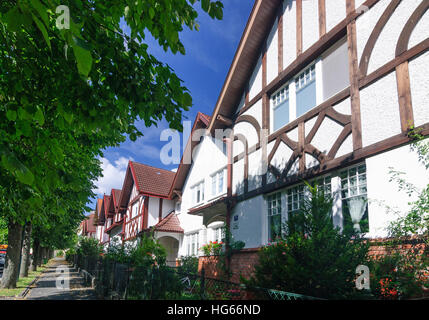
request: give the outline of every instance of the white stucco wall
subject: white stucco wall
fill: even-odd
[[[262,89],[262,56],[260,56],[257,63],[252,76],[249,82],[249,100],[252,100]]]
[[[285,0],[284,3],[283,26],[283,67],[286,68],[296,59],[296,2],[293,0]]]
[[[426,11],[426,12],[417,24],[411,35],[408,48],[411,48],[418,44],[426,39],[427,39],[428,34],[427,33],[429,29],[429,11]]]
[[[267,235],[267,223],[266,206],[264,197],[261,195],[237,204],[234,208],[231,215],[231,232],[234,240],[245,242],[245,248],[256,248],[266,243]],[[237,221],[233,218],[237,216]]]
[[[423,189],[429,182],[429,173],[419,161],[416,153],[411,151],[409,145],[407,145],[388,152],[366,159],[367,173],[367,185],[369,204],[369,223],[370,231],[368,237],[382,237],[387,236],[386,228],[390,222],[396,219],[397,215],[386,208],[388,206],[404,215],[411,207],[407,204],[411,201],[416,200],[416,197],[408,197],[405,191],[399,191],[397,182],[388,182],[391,176],[389,173],[391,167],[396,171],[406,173],[403,177],[406,181],[410,182],[420,189]]]
[[[197,183],[204,179],[205,183],[205,200],[199,205],[203,205],[213,198],[211,190],[211,175],[223,168],[227,165],[227,156],[215,143],[214,139],[206,137],[196,148],[193,159],[193,163],[190,169],[182,190],[181,212],[178,216],[180,223],[186,234],[196,231],[200,231],[200,245],[204,244],[205,239],[204,232],[205,228],[202,223],[202,217],[188,214],[188,210],[196,206],[192,201],[192,192],[191,188]],[[179,249],[179,255],[185,255],[187,243],[184,241]],[[224,185],[226,186],[227,182],[227,178],[225,174],[224,179]]]
[[[302,17],[303,25],[302,23],[303,43],[303,51],[305,51],[319,39],[319,18],[318,5],[318,1],[302,1]]]
[[[409,67],[410,81],[413,111],[415,126],[419,126],[429,122],[429,50],[423,54],[415,59],[409,62]],[[426,35],[429,33],[426,31]]]
[[[339,1],[329,1],[329,0],[325,2],[326,12],[326,32],[328,32],[346,17],[346,2],[341,0]],[[316,1],[303,1],[306,2],[318,2]]]
[[[361,111],[362,135],[362,142],[364,147],[395,135],[401,133],[400,116],[395,72],[393,72],[360,91]]]
[[[398,39],[401,32],[405,24],[409,18],[421,1],[411,0],[402,0],[401,2],[383,29],[374,47],[368,66],[368,74],[374,71],[393,59],[395,58],[395,52]]]
[[[276,20],[270,33],[268,37],[267,44],[267,83],[270,83],[278,74],[278,25],[277,20]]]

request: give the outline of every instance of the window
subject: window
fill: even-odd
[[[212,175],[211,180],[212,178],[212,196],[215,196],[224,192],[224,176],[225,170],[223,169]]]
[[[188,234],[187,237],[187,255],[190,256],[198,256],[199,244],[199,234],[197,231],[196,233]]]
[[[213,240],[211,241],[215,241],[219,242],[223,241],[224,237],[223,227],[222,226],[213,229]]]
[[[289,123],[289,84],[284,87],[272,96],[273,116],[274,117],[273,130],[275,131],[279,129],[288,123]]]
[[[312,65],[301,73],[295,78],[296,94],[296,116],[298,117],[302,115],[316,106],[316,76],[315,65]]]
[[[343,214],[343,224],[344,228],[349,228],[353,227],[355,231],[364,233],[369,231],[368,215],[367,194],[366,165],[362,163],[362,165],[345,170],[340,173],[341,181],[342,212]]]
[[[346,39],[342,39],[336,44],[331,48],[324,53],[322,57],[322,66],[323,70],[322,74],[323,84],[323,96],[324,100],[326,100],[337,93],[346,88],[350,85],[349,72],[348,47]]]
[[[193,187],[192,188],[193,203],[195,204],[202,203],[200,202],[204,201],[204,181],[201,182],[197,184]]]
[[[346,38],[343,38],[326,51],[318,58],[307,66],[303,71],[293,77],[293,81],[289,83],[270,97],[272,114],[272,119],[271,128],[273,132],[277,131],[291,121],[292,121],[306,113],[317,105],[328,99],[350,85],[349,74],[348,47]]]
[[[132,214],[131,219],[132,219],[138,216],[138,211],[139,203],[137,200],[132,206]]]
[[[269,237],[269,241],[274,241],[275,238],[281,237],[282,225],[282,204],[281,193],[279,192],[272,195],[269,195],[267,199],[268,207],[268,223],[269,231],[268,233]]]
[[[288,216],[291,214],[297,213],[302,207],[304,203],[304,198],[306,195],[306,191],[303,185],[299,185],[299,186],[294,187],[287,190],[286,196],[287,200],[287,208]]]

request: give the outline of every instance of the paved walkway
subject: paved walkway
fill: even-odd
[[[70,267],[67,261],[62,258],[54,258],[49,264],[46,270],[28,293],[25,298],[29,300],[95,300],[96,296],[94,290],[90,288],[86,288],[81,277],[76,269]],[[64,273],[60,273],[62,268]],[[61,281],[62,278],[66,281]],[[64,287],[63,283],[67,284]]]

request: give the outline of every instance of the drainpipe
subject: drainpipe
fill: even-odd
[[[226,240],[226,258],[227,256],[226,263],[226,269],[230,272],[231,256],[230,238],[231,232],[230,223],[231,219],[232,201],[232,190],[233,168],[233,160],[232,145],[233,141],[232,136],[224,139],[227,146],[227,201],[226,224],[227,235]]]

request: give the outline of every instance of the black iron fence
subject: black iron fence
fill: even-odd
[[[150,300],[162,299],[191,300],[251,300],[255,299],[274,300],[307,300],[316,298],[264,288],[250,288],[238,283],[207,277],[203,269],[197,274],[185,272],[179,267],[157,266],[133,266],[129,264],[123,264],[100,257],[86,257],[75,255],[67,258],[77,267],[84,270],[92,276],[98,296],[103,299]]]

